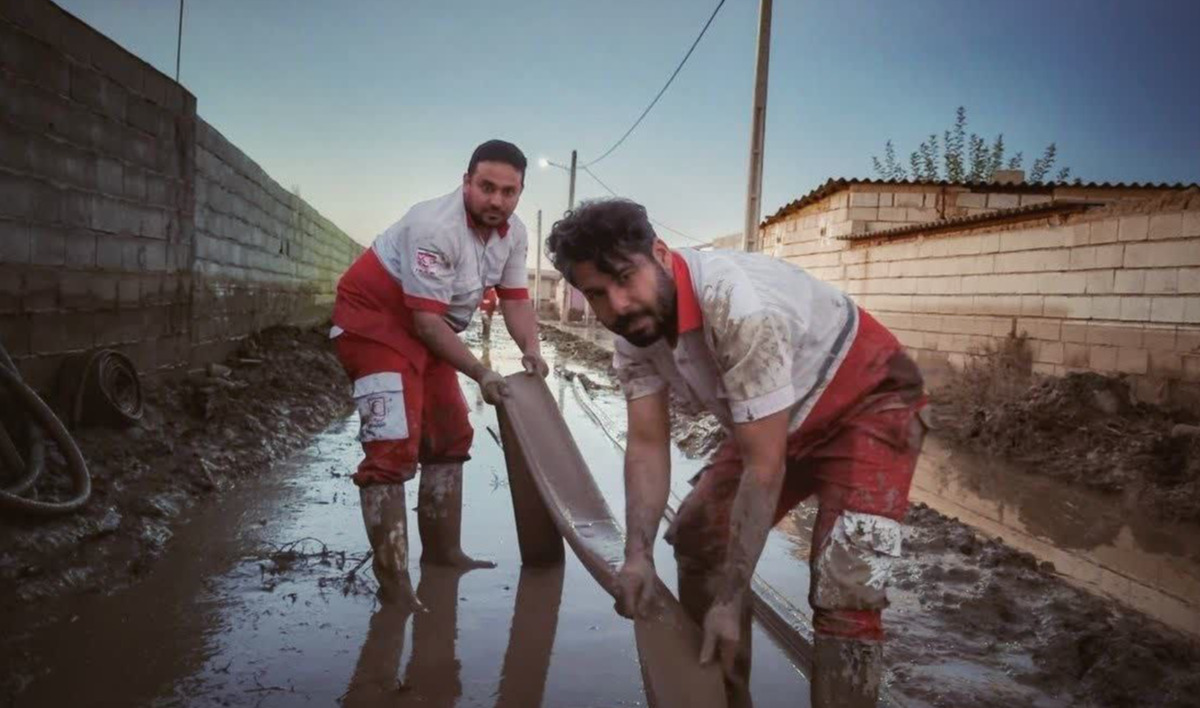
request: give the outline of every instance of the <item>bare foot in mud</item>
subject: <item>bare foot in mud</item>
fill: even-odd
[[[421,564],[426,565],[459,568],[464,570],[485,569],[491,569],[496,567],[496,563],[492,561],[471,558],[460,549],[443,556],[423,553],[421,557]]]

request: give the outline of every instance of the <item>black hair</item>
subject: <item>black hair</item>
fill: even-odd
[[[521,173],[523,182],[527,166],[527,160],[523,152],[515,144],[497,139],[493,139],[480,144],[475,150],[471,156],[468,168],[468,174],[474,174],[477,164],[481,162],[498,162],[510,165]]]
[[[629,262],[632,255],[639,254],[650,256],[657,237],[648,219],[646,209],[641,205],[629,200],[617,198],[585,201],[555,223],[545,245],[548,256],[555,267],[567,280],[573,282],[572,269],[577,262],[592,262],[600,272],[616,276],[619,266]]]

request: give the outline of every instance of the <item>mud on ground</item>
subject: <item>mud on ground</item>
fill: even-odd
[[[905,705],[1005,707],[1014,706],[1182,707],[1200,705],[1200,643],[1119,604],[1074,587],[1056,574],[1053,567],[919,503],[912,506],[906,518],[903,554],[893,566],[889,608],[883,614],[889,638],[885,650],[889,690]],[[796,509],[782,524],[797,540],[797,557],[805,555],[817,506],[809,502]]]
[[[40,599],[78,592],[106,592],[124,586],[144,574],[171,534],[172,522],[198,498],[219,493],[244,475],[253,474],[299,447],[308,437],[349,412],[350,399],[347,378],[333,354],[325,329],[272,328],[245,340],[225,364],[178,380],[145,383],[145,416],[137,426],[122,430],[95,428],[76,431],[76,440],[88,463],[93,485],[92,498],[79,513],[48,519],[0,517],[0,614],[19,610]],[[56,449],[48,450],[48,468],[38,483],[37,494],[53,497],[66,480]]]
[[[890,608],[884,614],[890,637],[885,652],[889,689],[904,705],[961,706],[1164,706],[1200,706],[1200,643],[1141,614],[1074,587],[1055,573],[1054,567],[920,504],[914,504],[905,520],[904,556],[894,566]],[[709,454],[725,437],[710,414],[689,414],[673,406],[672,434],[686,454],[695,458]],[[799,507],[781,525],[795,539],[797,563],[807,558],[807,542],[817,507],[810,502]],[[1109,406],[1107,394],[1126,402],[1127,386],[1092,382],[1084,391],[1100,391],[1098,405]],[[975,386],[1011,387],[1013,398],[1029,387],[1012,376],[1000,375],[973,382]],[[580,362],[609,361],[611,355],[596,344],[575,340]],[[941,421],[945,425],[951,410],[942,397]],[[1136,416],[1118,406],[1116,416],[1126,411],[1128,425]],[[1020,359],[1002,362],[1019,371]],[[1146,410],[1130,400],[1131,411]],[[570,334],[555,332],[554,336],[574,339]],[[1064,385],[1071,392],[1080,382]],[[1075,405],[1061,400],[1056,406]]]
[[[1107,492],[1127,494],[1132,501],[1148,508],[1163,518],[1184,521],[1200,521],[1200,429],[1195,412],[1170,410],[1138,401],[1125,379],[1092,373],[1073,373],[1061,378],[1040,379],[1031,374],[1028,348],[1023,338],[1013,337],[1000,346],[984,350],[934,394],[936,421],[944,432],[955,444],[1022,464],[1031,471]]]

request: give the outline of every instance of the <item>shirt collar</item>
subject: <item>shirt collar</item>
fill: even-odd
[[[480,232],[465,204],[465,192],[463,196],[464,202],[464,210],[467,226],[478,234]],[[495,229],[502,239],[506,237],[509,231],[510,225],[507,220],[504,223]],[[485,233],[480,235],[485,241],[490,234]]]
[[[703,321],[701,308],[696,298],[689,269],[686,260],[673,250],[672,255],[672,263],[677,299],[676,305],[678,332],[681,335],[701,327]]]

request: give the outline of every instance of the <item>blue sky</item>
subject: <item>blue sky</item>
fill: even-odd
[[[535,165],[539,156],[565,163],[576,148],[582,163],[599,155],[623,133],[659,89],[710,13],[717,0],[372,0],[188,0],[185,15],[181,82],[197,96],[199,112],[287,188],[298,186],[305,199],[358,240],[366,243],[416,202],[448,192],[458,184],[473,146],[493,136],[515,141],[532,160],[519,213],[532,230],[539,207],[548,226],[567,204],[567,174]],[[1200,92],[1194,72],[1200,61],[1200,3],[1190,0],[841,0],[778,0],[775,5],[764,177],[764,216],[832,176],[872,176],[870,159],[890,136],[904,155],[927,134],[947,128],[958,105],[967,106],[971,128],[989,136],[1002,131],[1010,148],[1024,150],[1027,166],[1048,142],[1057,141],[1061,163],[1086,180],[1200,182]],[[740,230],[743,217],[758,1],[728,0],[709,32],[659,105],[621,148],[594,168],[611,187],[646,204],[651,216],[701,241]],[[174,75],[177,4],[174,0],[63,0],[59,4],[167,74]],[[604,196],[602,188],[580,173],[578,198]],[[667,233],[667,242],[686,246],[687,239]]]

